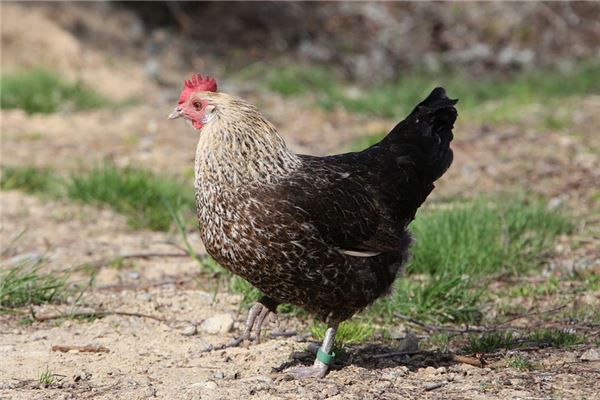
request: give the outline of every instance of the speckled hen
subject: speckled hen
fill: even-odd
[[[450,144],[457,111],[443,88],[437,88],[380,142],[362,151],[322,157],[295,154],[286,145],[274,126],[252,105],[242,99],[218,92],[216,82],[198,75],[185,82],[178,104],[170,118],[185,117],[199,133],[195,164],[195,189],[201,237],[209,254],[224,267],[245,279],[265,294],[250,310],[244,335],[232,344],[249,338],[254,325],[258,340],[263,321],[281,303],[290,303],[304,308],[328,324],[326,336],[311,367],[297,368],[289,372],[296,377],[324,377],[332,358],[332,348],[337,325],[387,293],[407,260],[411,239],[407,227],[434,187],[434,183],[450,166],[453,156]]]

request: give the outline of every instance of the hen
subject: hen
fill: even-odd
[[[389,292],[408,255],[411,239],[407,227],[434,187],[434,183],[450,166],[453,156],[450,144],[457,111],[443,88],[437,88],[380,142],[362,151],[323,157],[296,154],[288,148],[274,126],[252,105],[242,99],[217,92],[216,81],[198,75],[185,82],[177,107],[168,118],[184,117],[200,132],[195,161],[195,192],[201,237],[209,254],[221,265],[256,286],[264,295],[250,310],[243,336],[232,344],[248,339],[255,324],[257,341],[264,320],[282,302],[302,307],[328,324],[326,335],[312,367],[297,368],[290,372],[297,377],[324,377],[333,358],[332,346],[338,324]]]

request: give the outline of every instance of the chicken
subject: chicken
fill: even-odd
[[[231,344],[249,339],[255,324],[257,342],[264,319],[281,303],[289,303],[304,308],[329,325],[313,366],[293,369],[290,373],[297,377],[324,377],[334,356],[332,352],[334,337],[339,324],[387,293],[407,260],[411,239],[407,227],[434,187],[434,183],[450,166],[453,156],[450,144],[457,111],[443,88],[437,88],[380,142],[362,151],[323,157],[296,154],[289,149],[273,125],[252,105],[242,99],[218,92],[216,81],[197,75],[185,83],[177,106],[169,118],[184,117],[199,133],[195,162],[195,193],[201,237],[209,254],[222,266],[245,279],[265,294],[250,310],[243,335]]]

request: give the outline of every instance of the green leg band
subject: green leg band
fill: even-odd
[[[335,357],[335,353],[333,351],[329,354],[322,351],[320,347],[319,348],[317,352],[317,359],[323,363],[324,364],[328,366],[332,363]]]

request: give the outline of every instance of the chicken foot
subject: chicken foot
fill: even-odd
[[[287,371],[288,374],[297,379],[314,378],[323,378],[326,374],[335,356],[332,350],[337,329],[337,324],[329,326],[325,334],[325,337],[322,344],[317,353],[317,356],[312,366],[308,367],[295,367]]]
[[[247,317],[243,334],[224,345],[220,348],[226,348],[239,346],[243,342],[250,339],[253,328],[255,328],[255,342],[259,345],[261,333],[263,323],[267,320],[267,318],[271,313],[275,314],[275,310],[277,306],[277,302],[266,296],[262,296],[251,308]]]

